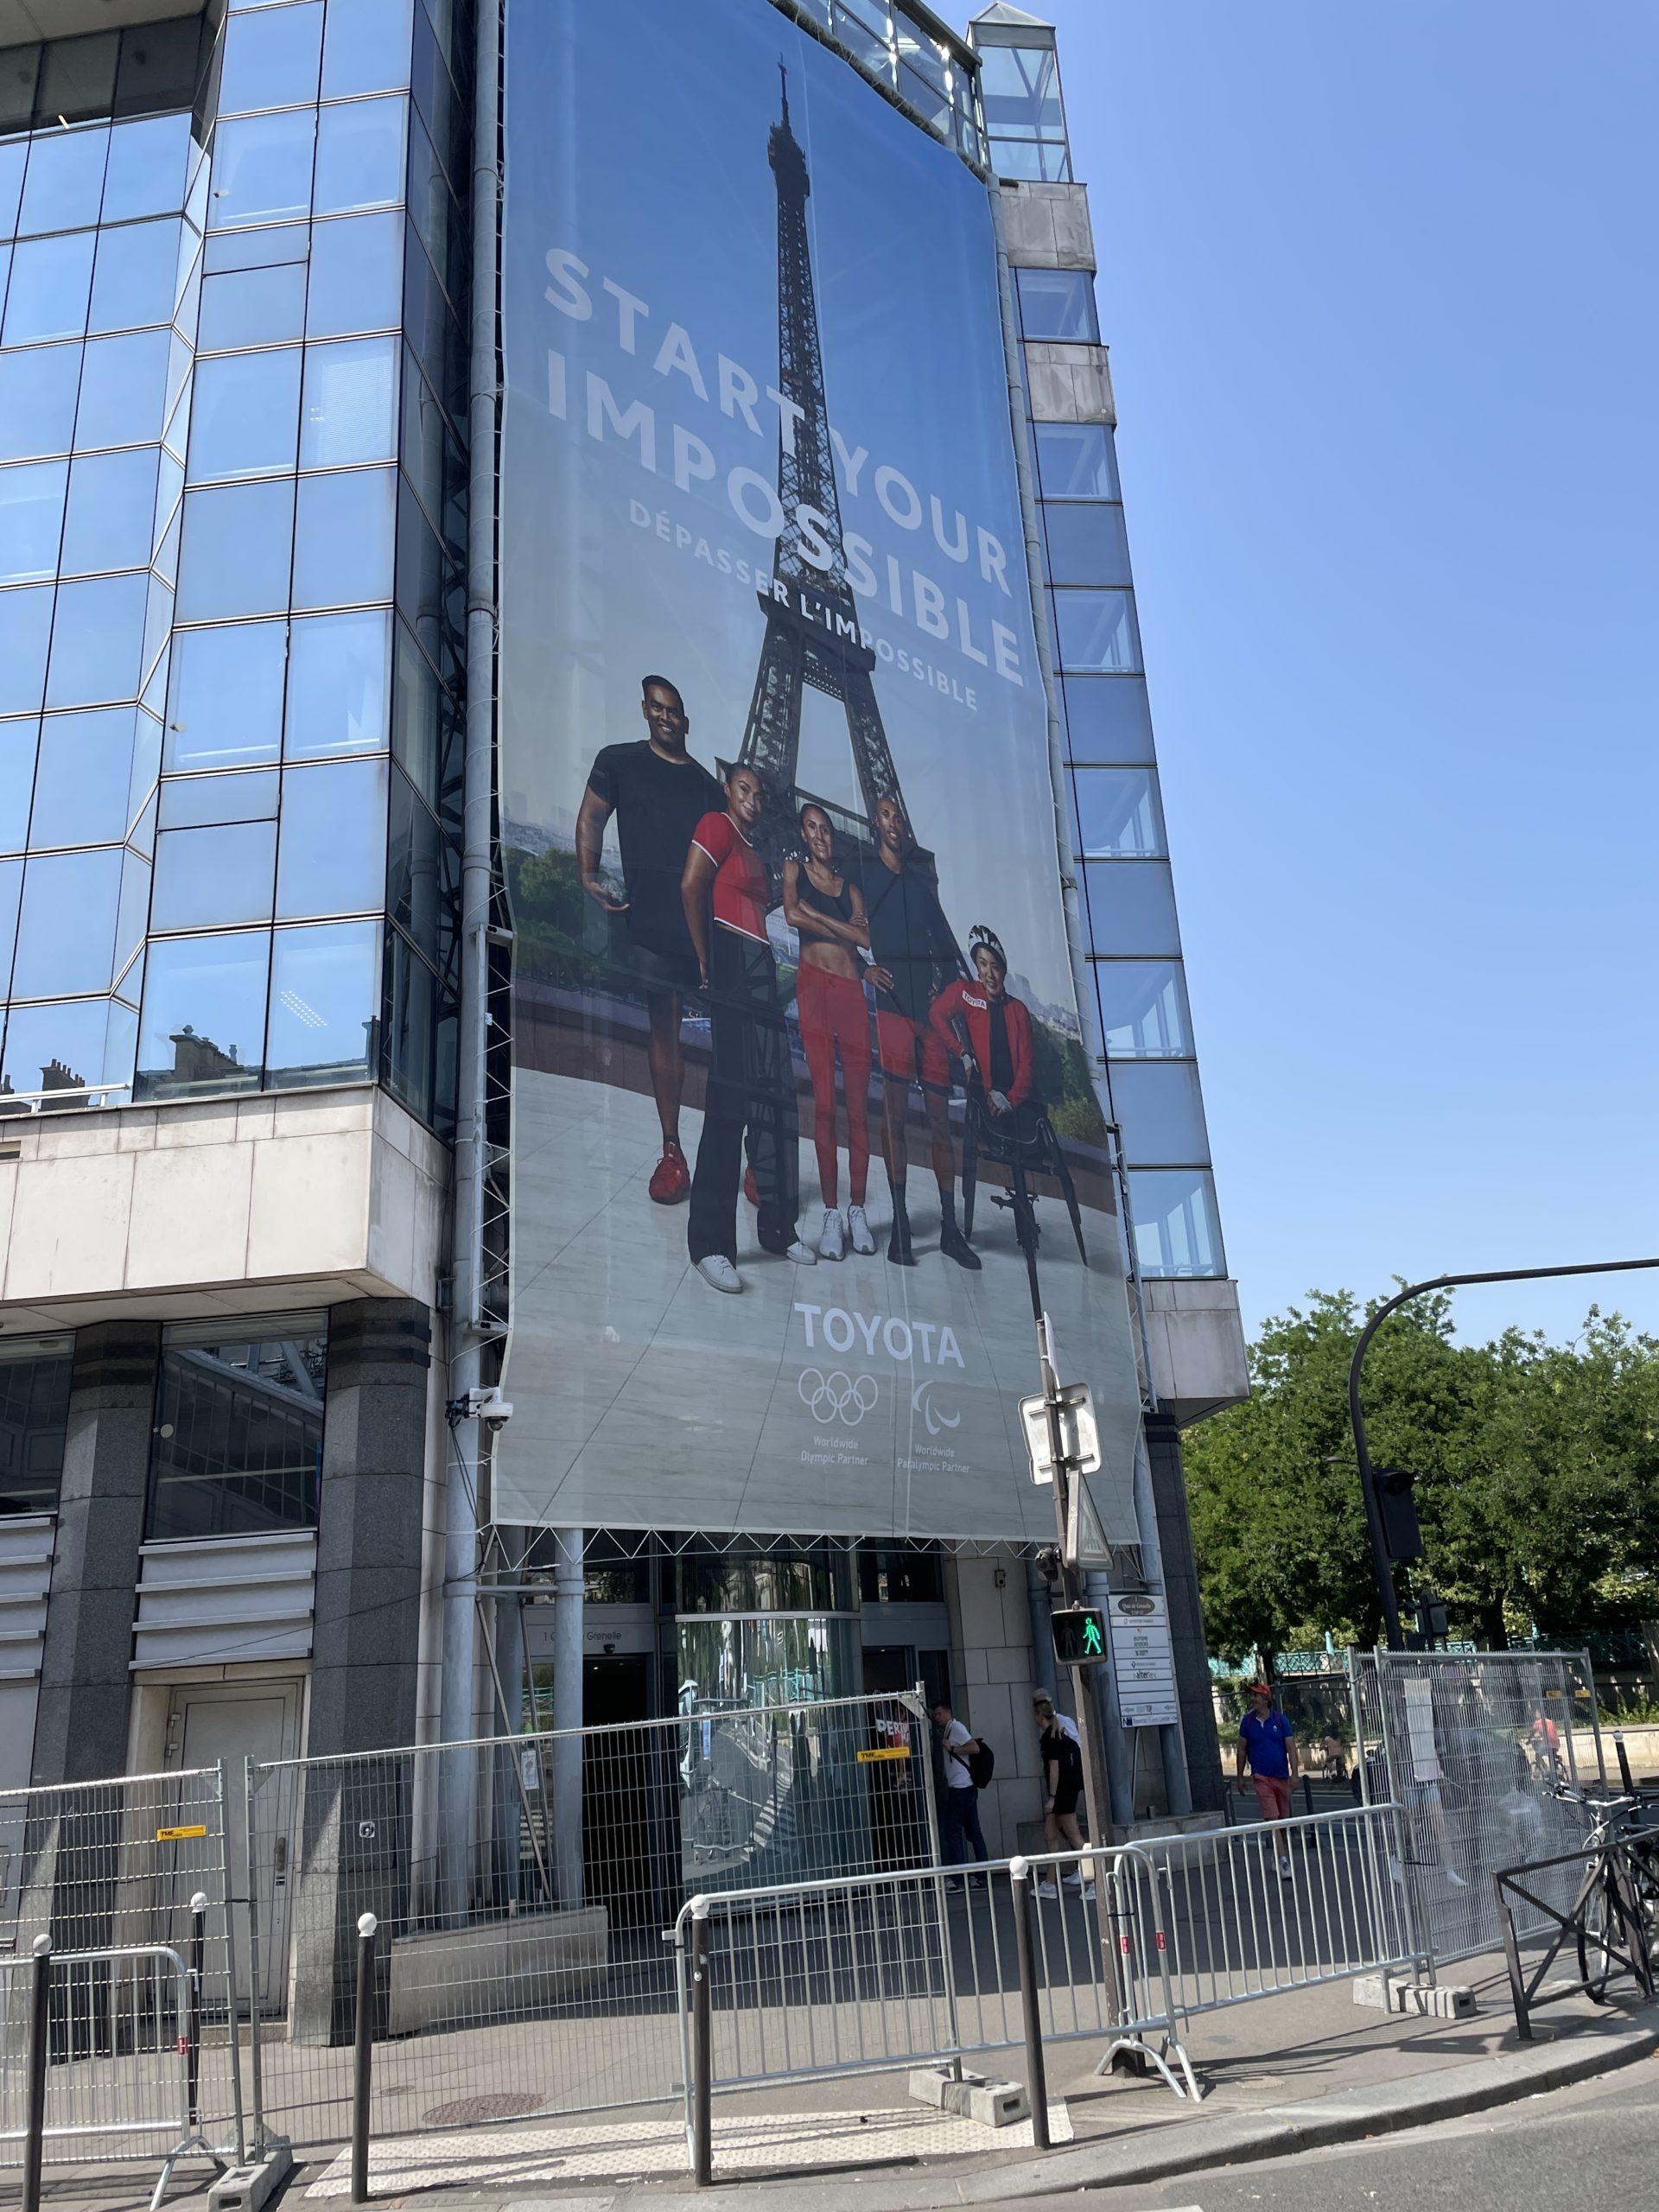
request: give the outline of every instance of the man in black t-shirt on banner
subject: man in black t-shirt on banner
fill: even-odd
[[[685,749],[690,721],[678,688],[659,675],[648,675],[642,680],[642,710],[648,739],[603,747],[595,758],[577,816],[576,855],[583,890],[605,913],[623,918],[628,941],[627,968],[645,992],[649,1020],[649,1067],[664,1147],[648,1186],[651,1199],[662,1205],[677,1204],[689,1195],[691,1177],[678,1141],[683,1066],[680,1032],[683,995],[698,988],[698,970],[680,899],[681,877],[695,826],[703,816],[725,805],[720,785]],[[625,889],[613,896],[600,875],[607,823],[615,815]]]

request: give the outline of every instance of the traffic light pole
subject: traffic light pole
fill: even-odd
[[[1490,1283],[1560,1278],[1607,1273],[1659,1268],[1659,1256],[1563,1266],[1447,1274],[1409,1285],[1377,1308],[1361,1332],[1350,1364],[1348,1401],[1362,1496],[1372,1553],[1373,1567],[1388,1649],[1400,1651],[1405,1645],[1373,1465],[1370,1459],[1360,1395],[1361,1373],[1365,1355],[1381,1324],[1401,1306],[1431,1291]]]

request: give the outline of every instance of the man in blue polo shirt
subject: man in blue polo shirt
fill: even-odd
[[[1296,1753],[1293,1728],[1283,1713],[1273,1708],[1268,1686],[1262,1681],[1251,1685],[1247,1710],[1241,1723],[1236,1759],[1236,1788],[1241,1796],[1246,1793],[1245,1771],[1247,1761],[1264,1821],[1286,1821],[1290,1818],[1291,1786],[1296,1772]],[[1290,1879],[1292,1870],[1288,1857],[1281,1851],[1277,1857],[1281,1878]]]

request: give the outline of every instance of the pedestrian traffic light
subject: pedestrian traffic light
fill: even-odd
[[[1104,1614],[1096,1607],[1078,1607],[1055,1611],[1052,1617],[1055,1654],[1058,1662],[1067,1665],[1089,1665],[1102,1662],[1107,1656]]]
[[[1422,1558],[1423,1549],[1414,1496],[1417,1476],[1414,1471],[1391,1468],[1376,1468],[1373,1478],[1388,1556],[1395,1561],[1409,1561]]]

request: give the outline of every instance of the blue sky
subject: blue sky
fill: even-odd
[[[1077,172],[1089,181],[1120,416],[1120,459],[1224,1230],[1250,1325],[1317,1286],[1376,1292],[1393,1277],[1659,1251],[1654,1160],[1656,766],[1659,314],[1651,274],[1658,13],[1644,0],[1567,10],[1528,0],[1404,0],[1371,10],[1306,0],[1053,0]],[[1545,1284],[1462,1294],[1461,1327],[1480,1336],[1510,1321],[1569,1336],[1592,1295],[1659,1331],[1659,1276],[1616,1288]]]

